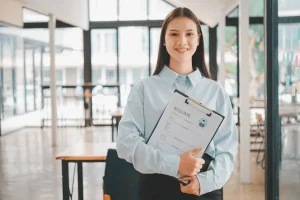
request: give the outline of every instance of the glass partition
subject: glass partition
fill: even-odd
[[[300,117],[300,91],[297,87],[300,82],[300,70],[299,66],[300,58],[300,23],[291,23],[289,24],[279,24],[279,31],[278,40],[279,46],[278,50],[279,74],[279,115],[281,118],[282,128],[281,133],[282,151],[278,153],[281,158],[279,182],[280,188],[280,199],[298,199],[300,195]],[[286,1],[296,4],[296,1]]]

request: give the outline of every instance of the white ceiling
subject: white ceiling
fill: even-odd
[[[177,7],[186,7],[193,11],[197,16],[199,20],[211,27],[215,27],[219,22],[222,16],[223,17],[224,17],[232,11],[234,7],[238,5],[239,0],[164,0],[166,1],[173,5]]]
[[[57,19],[75,26],[80,27],[88,31],[89,27],[88,4],[88,0],[28,0],[0,0],[0,6],[1,4],[0,13],[0,22],[6,23],[17,26],[22,27],[23,25],[23,7],[27,8],[46,15],[50,15],[50,14],[54,15]]]

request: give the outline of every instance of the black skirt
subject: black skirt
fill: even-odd
[[[223,193],[222,189],[218,190],[199,196],[183,193],[181,192],[180,185],[178,181],[172,177],[166,175],[158,174],[141,174],[139,181],[139,200],[196,200],[223,200]],[[208,166],[212,159],[208,154],[204,154],[203,159],[206,161],[201,170],[201,172],[207,171]]]

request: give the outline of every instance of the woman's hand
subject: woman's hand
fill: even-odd
[[[178,172],[186,176],[193,176],[199,173],[202,167],[205,162],[202,158],[196,158],[194,155],[198,154],[204,151],[202,150],[204,149],[195,149],[190,151],[189,151],[180,155],[180,162]]]
[[[181,192],[184,193],[200,196],[200,184],[197,177],[196,176],[192,176],[190,177],[185,177],[179,178],[179,180],[184,181],[189,181],[190,183],[188,185],[184,186],[184,185],[180,183]]]

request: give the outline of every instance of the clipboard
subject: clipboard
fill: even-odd
[[[210,109],[204,105],[178,90],[175,90],[174,93],[179,93],[177,94],[181,95],[184,106],[185,105],[191,106],[198,111],[202,113],[209,118],[213,118],[211,117],[216,116],[218,117],[220,122],[213,133],[207,144],[205,148],[205,152],[213,139],[218,130],[222,123],[225,117],[222,115],[211,109]],[[153,130],[150,136],[146,142],[146,144],[149,144],[149,142],[153,136],[154,133],[166,110],[170,104],[170,101],[164,109]],[[172,177],[184,185],[188,185],[190,183],[188,182],[184,182],[179,180],[174,177]],[[172,100],[171,98],[171,102],[172,104]],[[205,153],[203,153],[202,158],[204,154]]]
[[[188,105],[193,107],[199,111],[203,113],[209,118],[210,118],[213,116],[217,116],[220,118],[220,122],[218,126],[214,128],[216,129],[215,130],[205,148],[204,152],[206,151],[214,137],[222,123],[225,117],[219,113],[207,107],[201,103],[192,98],[187,95],[176,89],[174,92],[180,94],[183,98],[184,96],[184,103]],[[169,102],[164,109],[153,130],[151,134],[146,142],[146,144],[149,144],[149,142],[153,136],[154,133],[166,110],[166,109],[170,103],[171,102]]]

